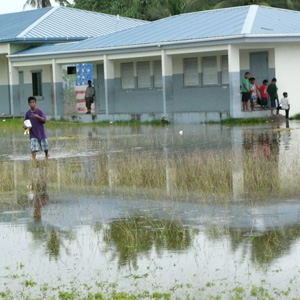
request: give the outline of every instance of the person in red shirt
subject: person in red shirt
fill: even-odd
[[[261,97],[261,109],[265,109],[266,106],[268,102],[268,94],[267,92],[268,80],[265,79],[264,81],[263,79],[263,83],[259,88],[260,93]]]

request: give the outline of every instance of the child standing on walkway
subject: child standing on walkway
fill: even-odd
[[[281,99],[279,104],[277,108],[277,115],[279,115],[279,110],[282,109],[280,110],[285,110],[285,113],[286,119],[289,119],[290,101],[289,103],[288,93],[286,92],[283,93],[283,98]]]
[[[48,145],[47,138],[44,127],[44,123],[46,122],[46,118],[42,110],[38,109],[36,106],[36,98],[32,96],[31,95],[28,99],[28,104],[30,108],[26,113],[24,117],[24,121],[29,119],[32,125],[32,126],[29,130],[30,143],[30,147],[32,156],[32,159],[35,160],[36,158],[36,153],[41,149],[45,154],[45,158],[47,159],[49,157],[48,152]],[[24,123],[23,127],[24,129],[28,129],[26,125]]]
[[[257,86],[255,82],[255,78],[253,77],[252,77],[249,79],[250,85],[249,84],[250,90],[250,103],[251,111],[253,111],[257,100],[258,95],[258,91],[259,87]]]
[[[267,104],[268,99],[268,95],[267,90],[268,80],[264,79],[266,80],[263,80],[263,84],[261,85],[259,89],[261,96],[261,109],[265,109],[265,108]]]

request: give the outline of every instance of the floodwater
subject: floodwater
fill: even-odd
[[[0,298],[9,299],[95,299],[87,296],[100,293],[108,299],[127,299],[125,295],[135,295],[136,299],[295,299],[300,297],[300,186],[299,165],[300,123],[296,121],[279,121],[253,126],[232,127],[217,125],[182,125],[126,127],[114,126],[81,126],[49,130],[50,158],[46,163],[41,152],[35,165],[30,160],[28,138],[19,133],[12,134],[1,131],[0,143]],[[112,296],[122,292],[124,297],[116,298]]]

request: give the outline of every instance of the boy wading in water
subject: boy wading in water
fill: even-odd
[[[28,105],[30,106],[30,110],[27,111],[24,117],[24,120],[30,120],[32,126],[30,129],[29,127],[30,146],[33,161],[34,160],[36,159],[36,154],[40,149],[45,152],[45,156],[46,160],[49,157],[48,152],[48,145],[47,138],[44,127],[44,123],[46,122],[46,118],[42,110],[38,109],[36,106],[36,98],[32,96],[31,95],[28,99]],[[27,126],[23,125],[23,129],[28,129]]]

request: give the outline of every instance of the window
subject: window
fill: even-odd
[[[196,58],[187,58],[183,60],[184,84],[184,86],[198,86],[199,84],[198,65],[198,59]]]
[[[203,81],[203,85],[211,85],[218,84],[217,62],[217,57],[215,56],[211,56],[213,57],[203,57],[202,62],[202,71]]]
[[[121,66],[121,73],[122,89],[134,89],[134,74],[133,63],[122,63]]]
[[[32,71],[32,88],[33,96],[42,96],[42,72],[40,71]]]
[[[151,87],[150,74],[150,62],[137,62],[137,76],[138,88],[149,88]]]
[[[229,84],[229,79],[228,62],[228,57],[229,56],[225,55],[221,57],[221,68],[222,84],[224,85]]]
[[[161,61],[154,61],[153,64],[153,71],[154,83],[154,87],[157,88],[161,88],[162,86],[162,68]]]

